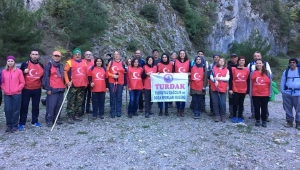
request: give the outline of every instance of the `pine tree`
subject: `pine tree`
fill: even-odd
[[[4,58],[8,55],[13,55],[17,57],[23,57],[28,55],[31,48],[36,44],[40,43],[43,37],[42,31],[35,29],[37,21],[37,16],[35,12],[28,11],[24,7],[24,0],[2,0],[0,3],[0,26],[1,24],[0,31],[0,54],[1,58]]]

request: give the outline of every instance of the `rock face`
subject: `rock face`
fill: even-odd
[[[128,51],[128,47],[132,42],[136,42],[136,46],[142,51],[144,57],[151,55],[152,49],[159,49],[160,53],[173,51],[177,52],[182,49],[185,49],[189,55],[196,55],[196,50],[200,50],[192,44],[185,28],[183,21],[176,11],[171,6],[169,0],[102,0],[103,4],[109,12],[109,27],[104,36],[93,38],[94,48],[94,54],[98,56],[103,56],[107,53],[112,53],[114,49],[120,49],[123,56],[129,56],[133,55],[133,51]],[[234,41],[241,42],[247,40],[252,30],[256,29],[261,33],[262,37],[267,39],[271,45],[271,54],[277,54],[280,52],[286,53],[288,39],[284,37],[282,41],[275,40],[274,36],[275,32],[269,29],[269,22],[262,19],[257,12],[251,9],[251,3],[247,0],[215,0],[217,7],[216,12],[217,20],[206,40],[207,48],[211,50],[226,53],[228,52],[228,44]],[[139,14],[141,8],[148,3],[153,3],[157,5],[158,9],[159,19],[159,23],[151,23]],[[43,0],[30,0],[28,4],[28,9],[35,9],[39,7]],[[207,1],[201,0],[202,3]]]
[[[271,54],[277,54],[281,52],[287,53],[287,46],[286,42],[275,42],[273,33],[269,29],[269,23],[264,21],[260,18],[258,14],[253,13],[252,8],[251,10],[251,5],[248,0],[221,0],[218,4],[217,11],[218,15],[218,19],[215,26],[213,28],[211,34],[207,37],[207,42],[209,49],[226,53],[228,49],[228,45],[233,41],[242,42],[248,39],[248,38],[251,33],[251,31],[255,29],[259,31],[263,38],[267,38],[271,46]]]

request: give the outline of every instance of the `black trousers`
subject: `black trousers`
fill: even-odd
[[[233,117],[236,117],[237,110],[238,112],[238,118],[242,118],[242,116],[244,108],[244,103],[245,95],[247,94],[238,93],[234,93],[233,96]]]
[[[255,113],[255,117],[257,121],[261,119],[262,121],[266,121],[267,117],[268,106],[269,96],[252,96],[254,108]]]

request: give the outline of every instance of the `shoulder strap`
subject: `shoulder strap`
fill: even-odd
[[[90,69],[92,72],[94,68],[94,67],[93,65]]]

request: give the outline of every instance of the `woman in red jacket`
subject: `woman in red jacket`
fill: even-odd
[[[236,67],[232,67],[230,71],[229,69],[230,74],[229,85],[229,94],[234,96],[233,97],[233,115],[232,122],[234,123],[239,122],[237,123],[242,123],[243,121],[242,116],[243,118],[244,102],[245,96],[247,92],[248,82],[247,82],[249,75],[249,70],[245,65],[246,60],[244,56],[240,56],[238,59],[238,66]],[[237,111],[238,108],[238,116],[236,115]]]
[[[202,105],[203,95],[205,95],[205,93],[206,89],[205,89],[207,82],[206,70],[201,63],[201,57],[199,56],[195,58],[194,65],[191,69],[190,88],[190,93],[192,97],[192,102],[194,117],[192,118],[197,119],[199,120],[202,109]]]
[[[18,68],[16,68],[14,56],[9,56],[5,59],[7,60],[6,67],[2,72],[1,83],[1,87],[4,93],[4,108],[6,120],[6,124],[7,128],[6,128],[5,132],[13,132],[18,130],[18,123],[20,111],[21,103],[21,94],[22,90],[25,85],[25,79],[24,79],[22,71]]]
[[[138,116],[137,110],[138,108],[139,97],[143,88],[143,84],[141,76],[143,71],[139,64],[139,60],[138,58],[134,58],[131,62],[131,66],[128,67],[128,74],[127,72],[128,80],[128,89],[130,97],[130,99],[128,109],[128,117],[132,119],[132,115],[137,116]]]
[[[104,63],[103,59],[99,58],[96,58],[94,61],[94,66],[91,67],[88,71],[88,79],[90,83],[91,87],[92,96],[93,116],[94,121],[99,116],[100,119],[104,119],[104,107],[105,97],[105,93],[108,92],[108,82],[106,78],[106,71],[104,67]]]
[[[174,63],[174,73],[188,73],[190,76],[190,70],[191,70],[190,66],[190,62],[186,53],[185,50],[180,50],[177,58]],[[184,111],[186,102],[178,102],[178,100],[176,103],[177,107],[177,112],[178,110],[177,116],[181,116],[184,117]]]
[[[142,75],[144,87],[145,103],[145,117],[148,118],[151,113],[151,104],[152,106],[151,99],[151,86],[150,75],[157,72],[157,66],[154,66],[154,58],[152,56],[148,56],[146,59],[146,64],[144,65],[144,69]]]
[[[226,95],[228,83],[227,82],[229,79],[229,72],[227,68],[226,62],[224,58],[220,58],[216,64],[213,68],[213,69],[210,76],[211,94],[213,103],[213,108],[215,116],[215,122],[219,122],[220,120],[225,123],[226,119],[225,115],[226,109]]]
[[[169,61],[169,55],[165,53],[163,53],[161,57],[161,59],[159,63],[157,65],[157,72],[160,73],[172,73],[173,67],[173,63]],[[159,116],[162,116],[163,114],[163,110],[162,112],[163,107],[163,103],[165,104],[165,116],[169,116],[168,109],[168,102],[162,102],[158,102],[159,110],[160,108]]]
[[[266,121],[267,117],[267,112],[269,97],[270,97],[272,93],[272,89],[271,85],[272,79],[270,75],[269,71],[266,70],[263,60],[257,58],[256,63],[256,70],[250,74],[250,89],[249,94],[252,98],[254,107],[256,121],[255,126],[260,126],[260,120],[262,120],[262,125],[263,127],[267,127]]]

